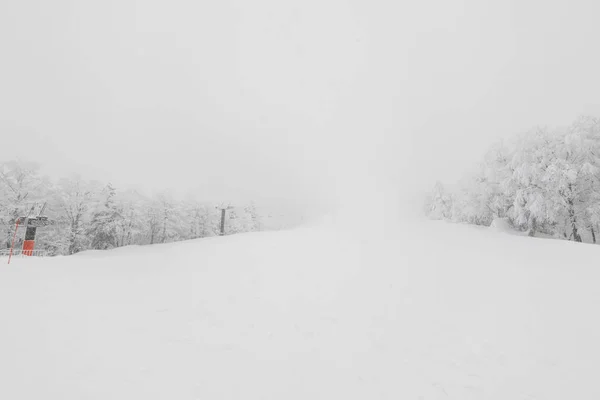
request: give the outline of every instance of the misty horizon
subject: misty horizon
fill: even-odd
[[[243,2],[193,3],[182,0],[168,3],[123,1],[95,3],[46,2],[6,2],[0,24],[3,53],[0,68],[0,128],[3,140],[2,162],[17,157],[37,161],[55,176],[78,170],[82,177],[150,190],[190,191],[209,197],[279,198],[283,201],[338,203],[365,195],[364,191],[383,191],[393,182],[408,192],[430,188],[436,179],[455,180],[495,141],[541,124],[566,125],[579,114],[600,115],[598,66],[600,57],[592,50],[600,29],[592,20],[598,9],[595,2],[527,2],[505,2],[485,5],[467,1],[437,2],[431,8],[416,3],[381,2],[369,5],[339,1],[286,4],[266,0],[249,4]]]

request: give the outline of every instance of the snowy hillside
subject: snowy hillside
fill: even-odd
[[[357,235],[330,225],[277,232],[247,234],[162,245],[134,247],[48,259],[18,259],[0,269],[0,398],[13,400],[46,399],[74,400],[87,399],[191,399],[598,399],[600,390],[595,380],[600,373],[600,324],[596,318],[600,295],[600,247],[515,236],[487,229],[433,222],[413,222],[391,237]]]

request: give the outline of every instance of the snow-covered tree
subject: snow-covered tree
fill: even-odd
[[[429,199],[428,204],[427,214],[433,219],[448,219],[448,220],[452,218],[452,206],[453,200],[451,195],[446,189],[442,183],[438,181],[435,185]]]
[[[508,216],[509,211],[512,206],[510,199],[510,179],[514,171],[510,164],[511,149],[502,141],[492,147],[485,156],[481,168],[481,181],[485,183],[486,188],[485,199],[486,207],[494,218],[504,218]]]
[[[568,237],[581,243],[583,231],[588,230],[594,238],[595,234],[591,220],[598,196],[596,189],[598,185],[598,173],[600,169],[600,121],[590,117],[581,117],[572,124],[561,136],[553,158],[548,168],[546,181],[557,204],[557,208],[560,208],[569,228]]]
[[[193,203],[186,206],[187,211],[186,215],[189,226],[189,238],[193,239],[206,237],[211,235],[211,217],[209,209],[206,205],[196,204],[198,203]]]
[[[240,217],[236,209],[232,208],[227,211],[226,217],[225,228],[225,233],[229,235],[231,234],[235,234],[244,232],[244,221]]]
[[[45,250],[51,255],[72,254],[89,249],[107,249],[134,244],[155,244],[218,235],[220,231],[220,211],[196,200],[181,201],[172,198],[166,191],[149,198],[135,191],[119,191],[110,184],[104,185],[98,182],[88,182],[77,176],[59,180],[55,183],[41,176],[37,164],[17,161],[0,164],[0,240],[3,246],[11,246],[16,218],[29,215],[36,216],[43,204],[48,204],[44,214],[56,223],[39,229],[36,238],[36,248]],[[263,229],[255,204],[251,203],[246,206],[227,211],[225,226],[227,234],[253,231]],[[17,240],[17,247],[22,243]],[[23,235],[17,235],[18,240]]]
[[[600,221],[600,120],[592,117],[582,117],[566,128],[552,131],[546,128],[537,128],[518,137],[509,143],[500,143],[492,147],[474,173],[468,175],[454,191],[447,193],[441,185],[436,185],[428,203],[430,216],[462,222],[487,225],[495,218],[506,218],[516,228],[527,232],[533,236],[540,233],[576,241],[596,242]],[[449,212],[448,199],[452,199]]]
[[[552,203],[553,199],[548,196],[548,183],[544,182],[547,170],[553,160],[556,149],[556,139],[553,134],[544,128],[538,128],[520,137],[517,141],[510,163],[511,174],[506,185],[507,194],[511,194],[512,204],[510,215],[516,226],[528,231],[531,236],[541,229],[556,222],[556,215],[551,211],[555,210]]]
[[[66,228],[62,238],[66,246],[66,254],[75,254],[88,248],[90,241],[87,234],[89,219],[89,212],[92,201],[97,194],[98,188],[89,183],[85,182],[78,176],[68,179],[63,179],[59,181],[54,191],[54,196],[56,200],[56,204],[60,209],[62,218],[60,222],[64,222]]]
[[[4,229],[3,240],[6,247],[10,247],[15,227],[15,220],[21,216],[26,216],[35,211],[35,204],[41,202],[46,195],[49,185],[48,180],[39,174],[39,164],[20,161],[10,161],[0,165],[0,223]]]
[[[135,244],[144,244],[146,235],[145,231],[147,227],[144,220],[144,214],[146,205],[149,201],[146,197],[134,190],[127,190],[116,193],[114,200],[116,207],[120,212],[121,217],[117,222],[116,228],[117,234],[117,243],[119,247]]]
[[[250,202],[249,204],[244,207],[243,228],[244,232],[253,232],[262,230],[262,224],[260,216],[258,213],[256,206],[254,202]]]
[[[161,227],[161,220],[160,209],[150,204],[146,206],[143,215],[142,223],[144,224],[147,238],[146,243],[150,244],[154,244],[159,242],[159,235]]]
[[[104,200],[92,215],[90,226],[87,233],[91,241],[91,248],[101,250],[114,248],[118,246],[118,227],[122,221],[122,213],[115,201],[116,189],[109,183],[102,192]]]

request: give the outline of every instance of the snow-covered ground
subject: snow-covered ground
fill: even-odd
[[[600,247],[510,235],[493,230],[434,222],[407,222],[399,229],[379,236],[376,229],[362,234],[330,224],[277,232],[267,232],[144,247],[134,247],[48,259],[15,259],[11,265],[0,266],[0,400],[51,399],[61,400],[242,399],[600,399],[600,323],[597,316],[600,303]]]

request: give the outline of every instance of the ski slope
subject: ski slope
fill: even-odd
[[[92,400],[303,399],[600,399],[600,324],[597,317],[600,300],[600,246],[514,236],[487,229],[432,222],[408,222],[394,232],[366,234],[328,224],[285,231],[239,235],[172,244],[129,248],[48,259],[19,259],[0,267],[0,399]]]

